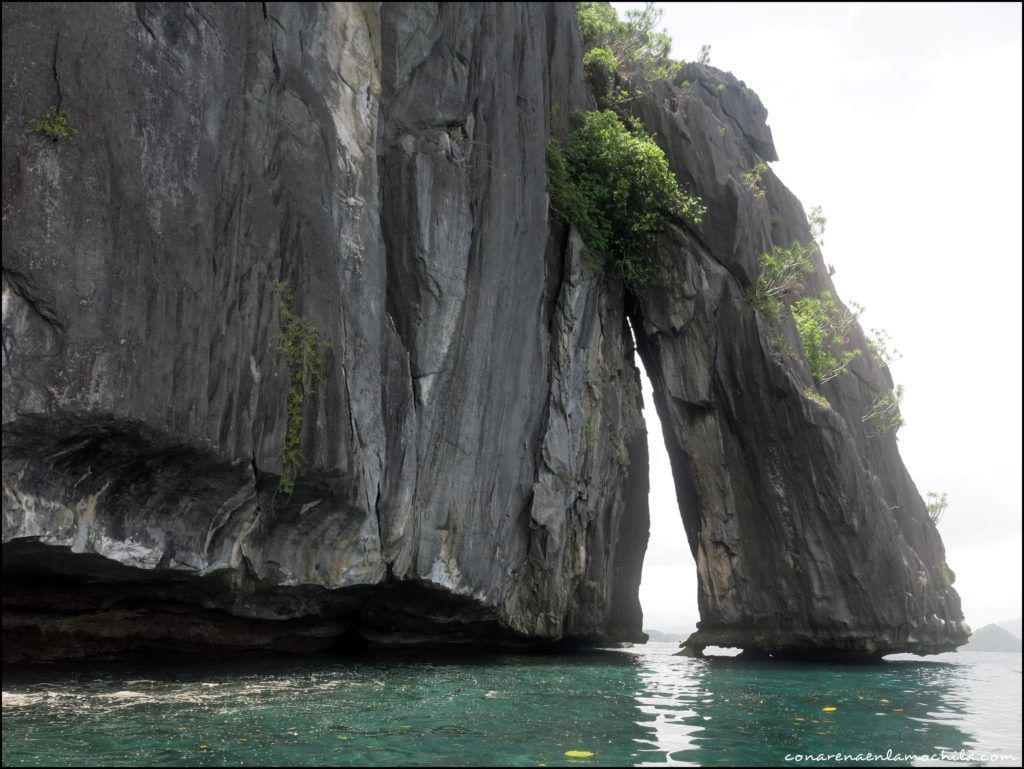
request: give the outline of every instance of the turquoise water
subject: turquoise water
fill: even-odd
[[[651,644],[631,650],[562,656],[473,655],[406,658],[271,658],[102,666],[5,671],[3,686],[3,764],[11,766],[53,765],[232,766],[285,765],[389,766],[393,765],[640,766],[665,765],[828,765],[837,761],[786,761],[787,754],[886,753],[930,755],[941,750],[975,752],[974,761],[947,761],[951,765],[1021,765],[1021,654],[961,653],[928,658],[898,657],[870,667],[673,658],[674,644]],[[942,763],[922,760],[864,761],[862,765],[898,765]],[[567,750],[594,754],[573,759]]]

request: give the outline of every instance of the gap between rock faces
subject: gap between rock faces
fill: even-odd
[[[727,73],[689,63],[672,84],[658,81],[640,89],[627,108],[659,140],[677,176],[709,205],[702,229],[669,225],[654,249],[663,280],[633,296],[629,311],[640,356],[649,375],[672,464],[681,516],[697,563],[701,622],[693,643],[746,647],[779,653],[834,649],[841,654],[874,654],[880,649],[929,653],[953,648],[966,637],[957,595],[945,579],[943,546],[899,457],[894,438],[867,437],[860,417],[878,388],[892,383],[873,361],[858,328],[851,342],[865,353],[851,366],[854,376],[831,381],[823,390],[829,407],[812,409],[803,393],[813,385],[801,356],[773,349],[770,337],[788,332],[788,315],[776,329],[744,302],[744,290],[758,275],[758,258],[775,243],[809,242],[810,234],[801,203],[770,173],[759,196],[744,188],[740,180],[759,157],[774,158],[763,108],[756,96]],[[806,292],[836,291],[817,252],[814,273],[805,283]]]

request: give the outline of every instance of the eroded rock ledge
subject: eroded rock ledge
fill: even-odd
[[[685,530],[698,567],[702,624],[689,648],[722,642],[763,653],[939,651],[967,640],[941,544],[891,439],[870,438],[859,419],[889,375],[863,355],[849,377],[828,386],[826,407],[803,397],[811,382],[801,359],[772,341],[778,334],[797,350],[791,325],[772,330],[741,300],[764,250],[808,235],[802,206],[770,172],[763,200],[744,191],[739,175],[775,155],[763,105],[733,76],[691,64],[675,83],[654,83],[633,104],[687,186],[709,205],[701,232],[673,224],[656,249],[669,279],[637,298],[594,270],[577,235],[549,219],[545,150],[548,138],[568,130],[570,113],[591,106],[572,4],[140,4],[4,4],[3,506],[5,659],[49,659],[140,649],[324,649],[340,645],[460,643],[541,646],[566,639],[593,644],[643,639],[638,587],[648,533],[646,440],[631,322],[665,431]],[[327,343],[323,385],[303,403],[302,468],[292,495],[279,492],[290,374],[280,353],[276,281],[288,281],[295,306]],[[56,103],[79,129],[75,140],[53,142],[24,131],[25,122]],[[813,289],[832,288],[820,263]]]
[[[305,652],[405,647],[448,648],[468,645],[520,649],[536,648],[539,642],[501,626],[495,609],[426,584],[403,581],[332,590],[317,585],[270,586],[224,571],[201,577],[165,567],[138,569],[92,553],[73,554],[70,548],[42,544],[39,540],[20,539],[4,545],[4,660],[9,662],[46,661],[129,652],[176,651],[203,652],[248,651]]]

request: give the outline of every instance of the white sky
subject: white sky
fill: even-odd
[[[891,366],[895,381],[907,387],[902,411],[907,424],[899,433],[901,453],[920,491],[947,491],[950,505],[939,527],[971,627],[1021,616],[1021,4],[929,5],[664,3],[663,28],[674,38],[674,57],[693,60],[704,43],[711,44],[711,65],[732,72],[762,97],[781,160],[771,167],[808,208],[820,204],[828,220],[823,255],[837,270],[833,279],[843,299],[865,305],[862,326],[886,328],[903,357]],[[652,478],[652,534],[641,589],[646,628],[690,629],[697,622],[695,570],[676,510],[669,467],[653,406],[647,406]],[[640,3],[612,3],[620,13]]]

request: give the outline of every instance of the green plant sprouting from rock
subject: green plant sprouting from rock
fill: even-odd
[[[596,47],[589,50],[584,56],[584,67],[587,71],[600,70],[609,74],[614,73],[618,68],[620,63],[617,57],[608,49]]]
[[[810,257],[820,253],[826,220],[819,206],[813,208],[808,215],[808,226],[811,237],[808,245],[794,239],[789,248],[774,246],[770,252],[761,255],[759,259],[761,269],[756,282],[745,292],[744,296],[749,306],[775,323],[780,319],[784,301],[788,296],[796,294],[803,289],[803,280],[815,270]],[[747,181],[753,185],[758,185],[767,167],[764,163],[758,163]]]
[[[874,328],[867,337],[868,348],[872,358],[879,367],[887,367],[894,361],[902,357],[901,353],[896,349],[890,346],[891,340],[887,330]]]
[[[809,255],[815,251],[816,246],[808,246],[794,240],[790,248],[786,249],[776,246],[759,258],[761,268],[758,278],[745,294],[748,305],[773,321],[779,321],[784,299],[788,296],[794,294],[803,288],[803,281],[814,269]]]
[[[651,2],[645,3],[643,8],[626,11],[625,21],[619,20],[617,13],[609,4],[602,2],[578,2],[575,7],[587,57],[596,48],[604,51],[590,62],[599,62],[612,73],[622,66],[648,80],[673,77],[680,69],[682,62],[672,60],[669,55],[672,42],[668,34],[655,31],[663,12]]]
[[[808,388],[803,391],[804,397],[819,405],[820,406],[831,409],[831,405],[825,397],[813,389]]]
[[[856,315],[837,305],[830,292],[824,292],[818,297],[806,297],[796,301],[790,307],[803,348],[805,358],[816,382],[821,385],[842,374],[853,359],[860,355],[860,349],[848,349],[850,332],[856,321]]]
[[[318,331],[311,321],[297,314],[292,308],[293,294],[287,281],[275,281],[274,285],[278,300],[278,318],[281,334],[277,351],[283,356],[288,369],[289,379],[286,431],[285,439],[281,454],[282,472],[278,486],[279,491],[289,494],[293,492],[296,478],[303,465],[301,453],[301,442],[304,420],[304,407],[307,397],[315,395],[319,386],[323,381],[324,351],[329,345],[321,339]]]
[[[554,139],[548,145],[549,185],[554,213],[566,223],[576,224],[593,255],[616,272],[630,290],[637,291],[656,282],[661,275],[657,264],[650,252],[655,236],[661,231],[669,217],[678,216],[699,227],[706,209],[699,198],[683,192],[660,147],[634,118],[624,123],[612,109],[580,113],[578,128],[571,134],[564,148]]]
[[[791,303],[790,311],[795,323],[805,358],[814,380],[820,385],[844,373],[852,360],[862,354],[859,348],[850,349],[850,332],[864,309],[851,301],[852,312],[836,303],[830,292],[825,291],[819,296],[805,296]],[[780,319],[787,298],[802,291],[804,279],[814,271],[812,256],[819,255],[826,221],[818,206],[808,214],[809,244],[794,240],[789,248],[775,247],[760,257],[760,269],[757,280],[744,292],[744,298],[751,308],[776,324]],[[863,420],[870,422],[876,435],[903,425],[897,409],[903,388],[898,388],[895,392],[880,396]],[[888,362],[892,356],[886,344],[889,336],[883,331],[875,330],[875,345],[871,346],[873,357]],[[743,175],[745,184],[757,185],[763,173],[756,165],[754,171]]]
[[[74,139],[78,129],[71,124],[69,113],[53,105],[46,110],[42,118],[33,118],[26,121],[27,130],[48,137],[54,141]]]
[[[943,562],[942,567],[942,576],[944,587],[950,587],[955,583],[956,577],[955,572],[951,569],[949,567],[947,563]]]
[[[807,216],[808,220],[808,226],[812,240],[819,250],[824,244],[823,238],[827,222],[827,218],[823,215],[821,205],[812,208]]]
[[[768,169],[767,163],[762,162],[758,162],[751,171],[741,173],[741,180],[745,188],[761,199],[764,199],[766,194],[763,184],[763,178]]]
[[[927,494],[926,506],[929,518],[933,524],[937,526],[948,506],[948,495],[945,493],[938,493],[929,491]]]
[[[897,385],[893,391],[880,395],[873,401],[871,409],[862,417],[862,421],[868,425],[869,437],[875,437],[899,430],[906,423],[900,413],[899,408],[904,395],[904,389],[903,385]]]

